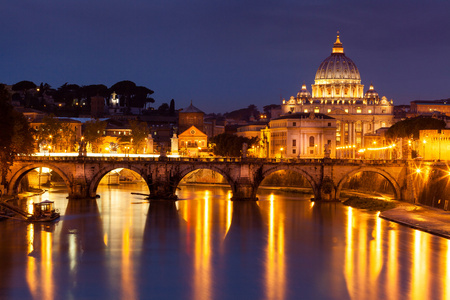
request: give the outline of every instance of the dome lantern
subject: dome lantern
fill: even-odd
[[[339,36],[340,38],[339,33],[339,31],[337,31],[337,38],[335,43],[334,44],[332,51],[332,53],[344,53],[344,51],[342,43],[340,41]]]

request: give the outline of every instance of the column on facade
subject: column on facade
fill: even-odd
[[[319,147],[318,151],[319,150],[318,152],[319,156],[323,157],[324,155],[324,151],[323,147],[324,147],[323,137],[323,133],[319,133],[319,142],[318,149]]]
[[[365,133],[364,128],[365,122],[363,121],[361,121],[361,148],[364,148],[364,131]]]
[[[356,125],[354,121],[352,121],[352,157],[354,159],[356,156],[356,148],[353,147],[356,143]]]
[[[303,148],[302,146],[303,150],[303,154],[306,155],[307,153],[307,146],[306,135],[307,137],[306,133],[303,133]]]

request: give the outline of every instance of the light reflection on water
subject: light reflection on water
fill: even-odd
[[[178,193],[180,201],[144,201],[142,196],[130,195],[130,191],[148,193],[147,188],[138,184],[124,187],[100,187],[98,192],[101,198],[92,200],[66,200],[66,193],[48,193],[36,198],[53,200],[62,214],[61,220],[53,225],[30,224],[16,220],[1,221],[0,267],[0,299],[143,299],[228,299],[232,298],[271,299],[450,299],[450,241],[380,219],[376,214],[345,207],[338,203],[312,203],[294,194],[285,194],[262,191],[258,201],[242,202],[229,200],[231,195],[228,189],[213,187],[183,187]],[[22,203],[25,209],[29,200]]]

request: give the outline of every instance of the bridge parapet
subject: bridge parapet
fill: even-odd
[[[233,192],[233,199],[255,199],[257,190],[262,180],[272,173],[282,170],[288,170],[295,171],[303,175],[310,183],[317,200],[323,198],[333,200],[338,199],[341,187],[349,177],[359,172],[369,171],[378,173],[390,181],[396,190],[399,199],[410,199],[412,196],[406,192],[409,188],[407,177],[409,165],[424,164],[424,162],[397,160],[325,159],[275,159],[214,157],[202,158],[172,157],[138,157],[63,156],[19,156],[15,161],[9,177],[8,193],[13,194],[17,191],[18,183],[23,176],[32,169],[40,166],[53,168],[64,178],[69,190],[69,196],[78,198],[89,197],[95,197],[96,188],[102,177],[116,168],[128,168],[140,174],[148,184],[151,193],[156,197],[173,198],[178,184],[188,173],[201,169],[210,169],[224,176],[230,185]],[[431,162],[427,164],[437,164]]]

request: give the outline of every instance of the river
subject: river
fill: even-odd
[[[312,203],[306,195],[259,189],[259,201],[248,202],[230,201],[231,192],[227,188],[204,186],[182,186],[178,193],[179,201],[145,201],[143,196],[129,194],[133,192],[147,193],[149,189],[140,184],[114,186],[100,186],[98,190],[100,198],[93,200],[66,200],[67,192],[55,190],[27,200],[28,204],[34,201],[49,199],[54,201],[62,216],[58,222],[51,224],[29,224],[19,220],[0,220],[0,299],[272,299],[450,299],[450,241],[446,239],[380,219],[377,213],[358,210],[335,203]]]

